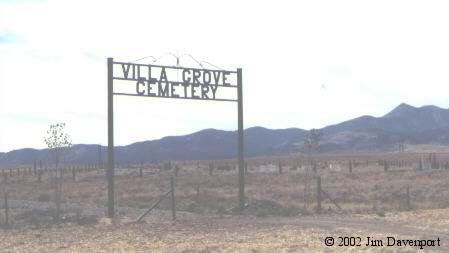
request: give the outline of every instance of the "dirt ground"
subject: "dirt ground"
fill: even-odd
[[[73,224],[66,224],[37,229],[27,228],[0,230],[0,247],[3,252],[361,252],[410,252],[421,251],[419,247],[403,246],[386,246],[386,235],[400,239],[435,239],[440,238],[440,246],[423,248],[425,252],[449,252],[449,209],[439,209],[434,210],[394,213],[386,213],[385,217],[369,215],[309,216],[301,217],[262,217],[247,216],[203,217],[181,216],[175,221],[155,219],[159,211],[147,217],[143,223],[133,224],[124,219],[118,224],[111,224],[110,220],[103,218],[98,224],[82,226]],[[350,236],[361,237],[361,246],[337,246],[339,236]],[[383,240],[385,245],[377,247],[365,245],[367,236]],[[334,237],[336,245],[332,246],[325,246],[325,237]]]
[[[245,182],[246,201],[248,205],[243,214],[236,213],[234,209],[237,202],[237,171],[230,161],[215,161],[213,172],[209,170],[208,162],[182,162],[174,163],[180,170],[169,170],[157,165],[144,165],[141,174],[139,165],[121,167],[116,170],[116,200],[120,221],[112,223],[104,217],[106,208],[106,183],[103,170],[96,169],[74,175],[70,173],[63,174],[62,199],[63,216],[70,217],[57,226],[53,221],[55,187],[52,174],[18,174],[4,179],[1,183],[1,196],[8,192],[11,227],[7,229],[0,229],[0,252],[361,252],[449,252],[449,178],[448,159],[440,159],[442,165],[435,169],[417,169],[417,155],[406,154],[402,157],[320,157],[315,172],[308,167],[307,162],[286,158],[262,159],[249,161]],[[170,201],[166,199],[146,217],[143,223],[131,223],[169,189],[169,178],[175,176],[177,220],[171,222]],[[414,246],[388,246],[388,236],[414,243],[439,239],[440,246],[419,248]],[[321,178],[322,189],[333,199],[323,198],[321,214],[317,214],[317,176]],[[86,225],[79,225],[78,216],[84,218],[95,217]],[[334,246],[325,246],[326,237],[334,238]],[[366,246],[367,236],[374,240],[374,244],[382,246]],[[4,222],[3,201],[0,205],[0,221]],[[389,158],[389,165],[386,171],[383,160]],[[339,246],[342,242],[353,246]],[[303,193],[308,186],[307,196]],[[6,168],[9,176],[11,170]],[[337,202],[341,210],[333,202]]]

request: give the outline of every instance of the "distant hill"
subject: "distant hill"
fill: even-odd
[[[360,117],[334,125],[328,126],[320,130],[325,134],[322,144],[322,148],[327,151],[389,151],[397,148],[397,143],[402,142],[413,144],[430,144],[445,145],[449,144],[449,110],[440,108],[435,106],[425,106],[418,108],[402,103],[390,112],[381,117],[364,116]]]
[[[125,146],[121,146],[115,147],[115,154],[116,162],[121,163],[135,163],[168,160],[216,159],[231,158],[236,157],[237,153],[237,135],[236,131],[227,131],[212,129],[206,129],[198,132],[182,136],[171,136],[151,141],[138,142]],[[287,152],[292,148],[287,145],[292,141],[300,141],[306,132],[305,130],[292,128],[291,129],[273,130],[260,127],[253,127],[245,130],[245,143],[246,147],[245,154],[248,156],[254,156]],[[0,157],[0,164],[4,165],[11,164],[30,164],[37,160],[48,162],[51,157],[48,149],[37,150],[28,148],[9,152]],[[71,163],[94,163],[98,162],[99,152],[99,145],[76,144],[72,146],[70,153],[64,157],[64,162]],[[101,145],[101,156],[103,161],[105,161],[107,148]]]
[[[363,116],[337,124],[328,126],[318,130],[324,134],[320,144],[319,152],[328,153],[369,152],[382,152],[396,150],[399,143],[449,145],[449,109],[445,109],[434,106],[425,106],[417,108],[403,103],[381,117]],[[168,160],[186,160],[234,158],[237,154],[237,131],[227,131],[212,129],[206,129],[188,135],[180,136],[169,136],[156,140],[139,142],[124,146],[116,147],[116,161],[120,163],[135,163]],[[303,151],[303,141],[307,131],[299,128],[277,129],[269,129],[261,127],[253,127],[245,130],[245,156],[252,156],[284,154]],[[27,148],[0,154],[0,165],[17,164],[30,164],[37,160],[48,161],[51,156],[47,149],[39,150]],[[72,163],[94,163],[98,161],[98,145],[77,144],[73,146],[70,153],[65,158],[65,162]],[[100,151],[104,161],[106,153],[106,147],[102,146]]]

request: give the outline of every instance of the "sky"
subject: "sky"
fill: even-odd
[[[0,0],[0,153],[21,148],[44,148],[44,134],[52,123],[65,122],[73,143],[107,144],[107,57],[129,62],[148,56],[158,57],[158,64],[175,65],[177,55],[182,66],[199,67],[193,59],[209,62],[223,69],[243,68],[244,127],[261,126],[269,128],[319,128],[364,115],[382,116],[402,102],[415,106],[432,105],[449,108],[449,3],[445,1],[380,0],[376,1],[319,1],[128,1]],[[237,129],[237,104],[230,102],[197,101],[115,96],[114,101],[115,145],[122,145],[174,135],[183,135],[207,128],[233,130]],[[150,63],[152,57],[137,62]]]

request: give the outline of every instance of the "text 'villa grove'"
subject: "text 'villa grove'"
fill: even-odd
[[[164,97],[195,99],[217,99],[217,91],[219,87],[228,88],[234,88],[237,86],[230,83],[233,81],[232,75],[236,73],[231,71],[188,68],[169,67],[124,63],[119,63],[121,75],[113,77],[114,79],[131,81],[135,81],[135,94],[141,96]]]

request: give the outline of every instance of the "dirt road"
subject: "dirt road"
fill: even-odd
[[[83,226],[68,224],[37,229],[23,228],[0,231],[0,248],[6,252],[167,252],[360,252],[412,252],[419,251],[419,247],[407,246],[388,246],[385,238],[389,236],[398,239],[435,239],[440,238],[440,246],[424,248],[426,252],[449,252],[449,210],[445,209],[424,211],[395,213],[387,213],[385,217],[369,215],[355,215],[289,217],[269,217],[235,216],[229,217],[180,215],[177,221],[162,220],[160,215],[167,217],[162,210],[152,214],[142,224],[126,224],[124,219],[121,225],[111,225],[107,219],[102,219],[97,225]],[[361,246],[351,246],[343,247],[337,246],[339,236],[353,236],[361,238]],[[365,246],[367,237],[383,240],[384,246]],[[335,237],[335,246],[325,246],[325,237]]]

